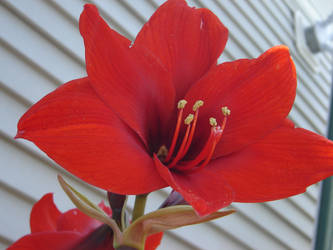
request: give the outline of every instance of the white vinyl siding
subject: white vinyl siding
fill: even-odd
[[[22,114],[34,103],[61,84],[73,79],[85,76],[84,53],[83,41],[78,31],[78,19],[84,4],[89,1],[75,0],[0,0],[0,7],[0,196],[0,250],[29,232],[29,215],[31,207],[46,192],[54,192],[56,203],[62,210],[74,207],[57,184],[56,175],[60,172],[73,186],[96,202],[104,198],[103,192],[84,183],[69,174],[54,163],[31,143],[21,140],[14,140],[17,122]],[[298,77],[297,97],[290,117],[297,125],[322,134],[326,133],[327,119],[331,81],[331,65],[330,58],[327,54],[317,55],[321,69],[318,73],[314,73],[295,47],[293,12],[288,0],[195,0],[187,2],[194,6],[208,8],[215,13],[229,30],[229,38],[226,49],[219,62],[245,58],[254,58],[274,45],[285,44],[289,47],[296,66]],[[267,203],[247,204],[234,203],[232,207],[238,212],[222,219],[200,225],[186,227],[167,232],[159,249],[274,249],[311,249],[319,190],[319,185],[314,185],[309,188],[307,193],[286,199]],[[163,1],[151,0],[97,0],[88,2],[95,3],[111,27],[133,40],[143,24]],[[148,210],[156,209],[167,195],[168,189],[151,194],[148,201]]]

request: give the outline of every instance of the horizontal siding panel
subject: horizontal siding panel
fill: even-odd
[[[297,107],[299,111],[302,110],[302,114],[306,120],[308,120],[312,127],[305,127],[305,128],[313,131],[320,134],[325,134],[326,130],[326,125],[323,120],[318,117],[317,113],[314,113],[313,110],[309,110],[305,109],[310,107],[310,104],[299,95],[297,95],[294,104],[294,108]]]
[[[26,106],[22,104],[17,102],[17,100],[13,98],[15,96],[10,96],[8,92],[5,92],[5,90],[3,87],[0,92],[0,101],[1,105],[0,112],[1,117],[6,117],[6,122],[4,122],[0,123],[0,131],[1,131],[7,134],[10,138],[14,138],[16,134],[16,130],[18,118],[25,112],[27,108]]]
[[[320,134],[324,128],[324,126],[323,125],[319,126],[318,125],[316,122],[305,118],[304,116],[305,112],[299,108],[294,106],[290,113],[288,117],[295,122],[296,127],[301,127],[306,129],[311,130],[315,132]],[[296,99],[297,101],[297,97],[296,95]]]
[[[309,192],[307,191],[308,192],[300,195],[293,196],[288,199],[289,202],[293,204],[296,209],[305,216],[313,223],[315,220],[315,218],[317,210],[317,199],[319,198],[314,199],[311,197],[309,197]],[[319,193],[319,190],[317,190],[317,193]]]
[[[59,78],[60,82],[65,82],[85,75],[84,68],[74,61],[65,53],[55,46],[24,22],[2,5],[0,5],[0,22],[8,24],[4,28],[0,29],[0,38],[13,47],[41,67],[45,68],[54,78]]]
[[[133,40],[133,39],[139,31],[141,28],[141,20],[138,20],[138,18],[130,13],[125,9],[123,4],[120,3],[120,1],[88,1],[96,5],[99,9],[99,10],[103,10],[104,17],[108,18],[107,19],[111,20],[110,25],[117,29],[124,30],[130,35],[129,39]],[[126,22],[122,21],[126,19]]]
[[[47,162],[42,160],[32,152],[26,151],[19,144],[15,145],[11,143],[1,134],[0,148],[3,153],[2,161],[7,163],[6,171],[0,177],[1,182],[8,186],[19,190],[27,196],[31,197],[36,201],[44,194],[50,192],[54,192],[61,195],[63,192],[57,181],[57,174],[61,174],[75,186],[89,197],[95,202],[99,202],[102,198],[101,192],[80,181],[76,178],[71,178],[64,170],[60,170],[56,165],[51,162]],[[68,199],[61,200],[57,203],[61,209],[68,209],[74,207]],[[19,167],[24,163],[24,167]]]
[[[282,249],[309,249],[310,244],[309,239],[297,230],[294,229],[273,210],[267,209],[266,205],[256,203],[252,204],[248,203],[239,204],[234,202],[234,207],[239,211],[247,215],[247,217],[255,222],[252,227],[247,234],[249,234],[249,241],[256,241],[254,238],[253,231],[256,227],[261,229],[262,231],[261,235],[255,245],[261,247],[261,243],[260,243],[263,239],[272,241],[280,242]],[[263,248],[261,249],[276,249],[274,248]],[[245,218],[242,220],[245,221]],[[243,229],[243,222],[242,227]]]
[[[320,185],[321,187],[320,183],[316,183],[318,184],[313,185],[309,187],[308,186],[307,193],[305,194],[310,195],[308,196],[314,200],[314,201],[319,199]]]
[[[9,239],[1,235],[0,236],[0,249],[6,249],[7,246],[11,244],[12,241]]]
[[[59,46],[66,50],[66,53],[72,54],[73,57],[83,65],[84,65],[84,45],[81,36],[77,27],[77,23],[73,23],[71,19],[67,18],[62,12],[58,11],[54,11],[54,6],[52,6],[51,1],[44,1],[40,0],[30,1],[11,1],[5,0],[1,3],[6,5],[6,7],[16,12],[16,15],[18,15],[31,25],[35,30],[39,30],[43,35],[47,37]],[[52,19],[52,22],[48,21]]]
[[[178,249],[187,250],[199,250],[200,248],[188,242],[183,240],[184,239],[180,237],[174,233],[172,233],[169,231],[165,233],[162,239],[161,245],[158,248],[158,250]]]
[[[22,57],[13,50],[4,46],[6,45],[0,43],[0,52],[1,55],[0,60],[0,66],[3,71],[7,73],[1,77],[1,84],[12,92],[25,98],[31,104],[36,102],[40,99],[47,93],[51,92],[58,84],[54,81],[48,77],[44,75],[36,68],[32,67],[32,64],[23,57]],[[15,117],[16,120],[19,117]]]
[[[49,2],[51,2],[55,8],[56,9],[52,11],[56,11],[60,10],[65,13],[69,17],[77,24],[77,28],[78,26],[78,20],[81,13],[83,9],[83,2],[80,0],[72,0],[68,1],[58,0],[53,0]]]
[[[310,219],[306,214],[302,213],[300,213],[299,208],[298,206],[291,202],[287,199],[283,199],[283,200],[274,201],[266,203],[265,205],[269,208],[273,210],[277,216],[281,218],[280,220],[285,222],[285,224],[289,227],[293,228],[300,236],[305,238],[308,242],[308,244],[311,240],[313,233],[313,220]]]
[[[236,213],[227,217],[222,220],[218,220],[211,222],[217,225],[224,230],[237,239],[243,242],[251,249],[289,249],[288,243],[280,240],[278,236],[272,235],[270,231],[265,229],[265,225],[258,221],[258,216],[253,216],[249,210],[243,209],[244,204],[240,204],[234,203],[233,206],[236,209]],[[270,217],[267,218],[269,222]],[[259,208],[262,206],[258,206]]]
[[[142,23],[142,24],[146,22],[155,11],[155,9],[156,9],[152,3],[147,0],[131,1],[133,0],[116,0],[125,5],[126,7],[126,9],[138,17]]]
[[[0,235],[12,241],[21,237],[22,233],[26,233],[30,232],[28,223],[26,223],[30,213],[30,208],[32,204],[28,202],[21,197],[17,197],[16,194],[5,188],[0,181],[0,196],[3,202],[0,203],[0,210],[2,215],[0,218],[0,225],[1,223],[0,231]],[[16,216],[4,216],[9,213]]]

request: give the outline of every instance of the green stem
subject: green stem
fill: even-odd
[[[148,194],[143,194],[139,195],[136,195],[136,197],[133,211],[132,218],[132,223],[137,219],[143,215],[144,215],[144,212],[147,198]]]

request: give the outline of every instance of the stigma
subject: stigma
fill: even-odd
[[[200,109],[204,104],[203,100],[198,100],[193,104],[192,109],[194,113],[189,113],[184,119],[184,109],[188,102],[185,100],[180,100],[177,105],[178,113],[176,124],[169,150],[164,146],[162,152],[160,149],[158,155],[164,157],[159,157],[160,159],[168,168],[183,172],[195,172],[200,170],[206,166],[212,158],[215,151],[216,146],[221,139],[227,121],[227,117],[232,113],[227,106],[221,107],[223,118],[223,122],[219,125],[216,118],[212,117],[209,118],[210,130],[210,134],[205,144],[197,155],[191,160],[184,160],[184,158],[191,146],[196,128]],[[186,127],[184,135],[180,139],[180,131],[182,127],[182,120],[185,127]],[[177,150],[175,150],[177,144],[178,146]]]

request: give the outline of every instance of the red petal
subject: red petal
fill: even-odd
[[[52,193],[48,193],[43,196],[39,201],[35,203],[31,211],[30,218],[30,225],[31,231],[32,233],[48,231],[56,231],[57,220],[62,213],[60,212],[54,203],[53,199],[53,195]]]
[[[299,128],[293,128],[287,125],[277,129],[263,139],[239,152],[215,160],[203,170],[213,172],[232,187],[235,193],[235,201],[242,202],[261,202],[283,198],[304,192],[306,187],[332,175],[333,173],[333,142],[323,137],[309,131]]]
[[[134,132],[119,119],[96,95],[94,91],[90,86],[87,77],[67,83],[45,97],[32,107],[20,120],[18,126],[18,137],[27,139],[33,142],[64,168],[80,178],[91,184],[117,193],[134,194],[146,193],[160,188],[166,185],[155,169],[153,161]]]
[[[150,50],[156,55],[172,74],[177,96],[177,100],[182,99],[189,87],[193,84],[203,75],[207,72],[212,65],[216,64],[217,59],[224,49],[228,35],[228,31],[213,13],[207,9],[199,9],[188,7],[185,1],[181,0],[171,0],[162,5],[142,28],[135,41],[134,46],[139,45],[144,46]]]
[[[200,171],[192,173],[172,172],[165,166],[161,163],[156,156],[154,158],[155,164],[160,174],[171,187],[181,194],[188,203],[202,216],[207,215],[219,209],[228,205],[233,201],[234,197],[233,192],[228,184],[224,181],[223,181],[219,175],[212,171]]]
[[[46,250],[51,248],[53,250],[67,250],[71,249],[78,240],[82,237],[79,233],[71,232],[41,232],[39,233],[35,233],[27,235],[21,238],[8,248],[8,250]]]
[[[231,110],[222,139],[218,145],[214,155],[217,157],[234,152],[259,139],[281,123],[285,118],[289,112],[293,104],[296,92],[296,77],[295,68],[287,47],[283,46],[277,46],[268,50],[258,58],[250,60],[244,59],[222,64],[212,70],[201,80],[194,86],[190,90],[186,97],[188,101],[202,100],[206,103],[200,110],[200,115],[199,122],[197,126],[197,145],[203,145],[210,131],[208,121],[209,117],[215,117],[222,123],[223,117],[220,107],[227,106]]]
[[[57,231],[72,231],[81,233],[86,235],[87,234],[91,232],[98,227],[102,225],[102,223],[88,216],[77,209],[72,209],[64,213],[59,217],[57,225]]]
[[[79,210],[75,208],[68,211],[59,216],[57,224],[57,231],[72,231],[81,233],[86,235],[96,229],[103,224],[99,221],[90,217],[83,213]],[[106,206],[105,205],[103,201],[99,203],[99,207],[103,209],[107,214],[111,216],[112,212],[110,208]]]
[[[162,232],[148,236],[146,240],[144,249],[147,250],[155,250],[160,244],[163,236],[163,232]]]
[[[166,70],[149,51],[139,46],[131,47],[131,42],[116,32],[110,29],[100,16],[96,7],[92,5],[85,5],[85,8],[80,18],[80,31],[84,39],[86,52],[86,67],[89,78],[93,87],[98,94],[132,129],[136,131],[143,140],[147,143],[148,137],[155,136],[158,132],[157,123],[159,120],[166,121],[171,112],[174,107],[174,89],[171,83],[170,75]]]

